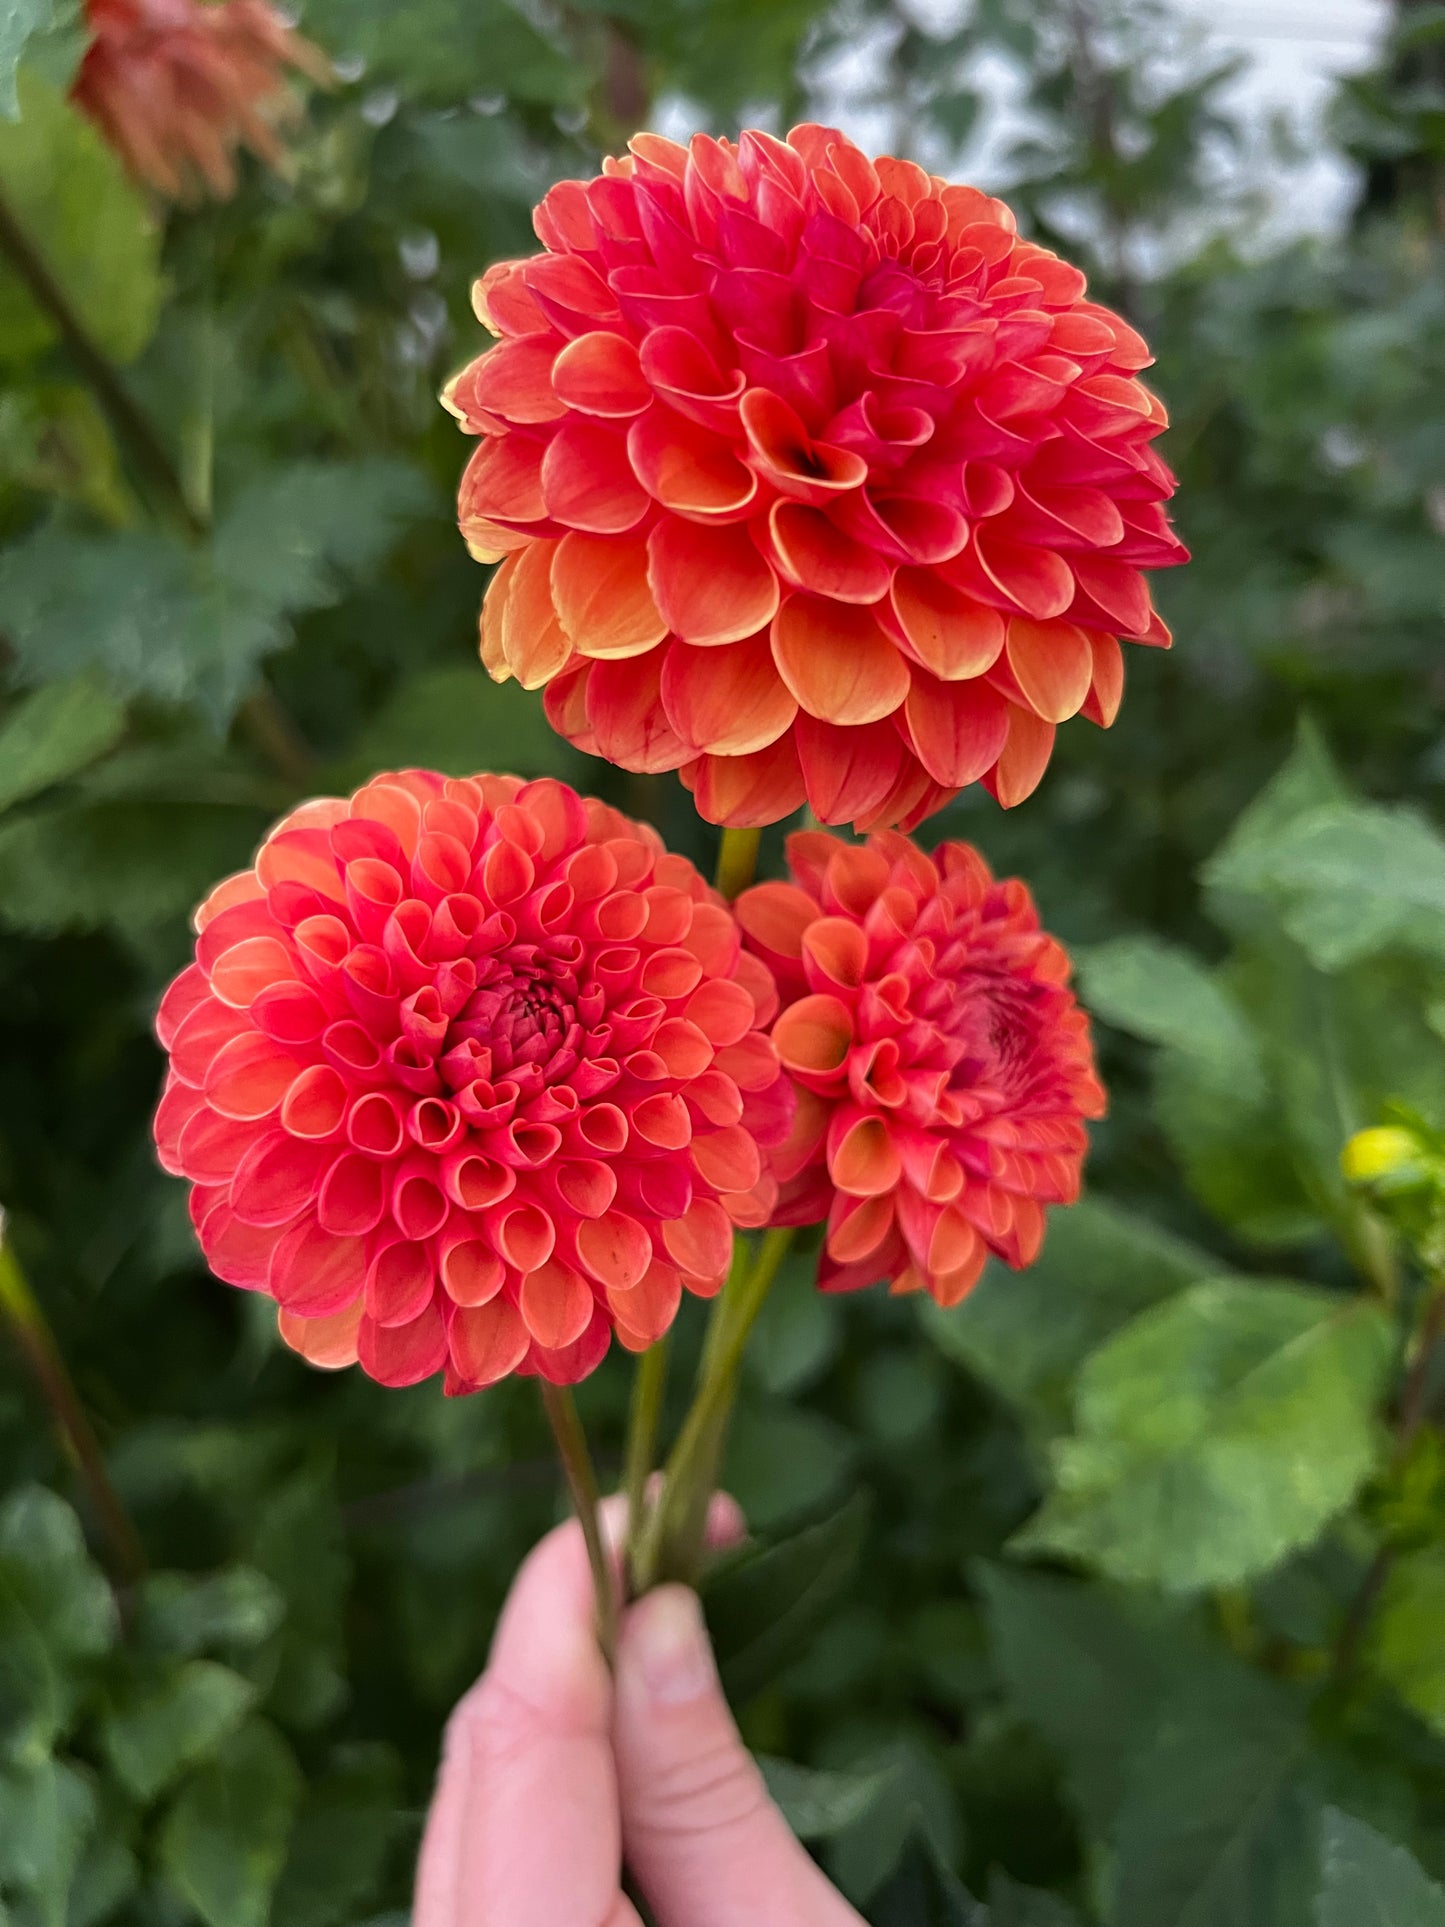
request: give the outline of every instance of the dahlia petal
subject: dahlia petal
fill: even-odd
[[[203,1104],[183,1125],[176,1140],[174,1156],[180,1174],[195,1184],[227,1184],[241,1157],[255,1138],[255,1126],[225,1117]]]
[[[467,538],[474,529],[483,547],[494,526],[523,525],[543,522],[548,512],[542,491],[541,470],[544,444],[535,439],[516,434],[483,439],[469,460],[459,487],[458,503],[460,532]]]
[[[983,779],[1003,808],[1011,808],[1026,799],[1041,781],[1053,748],[1055,725],[1042,720],[1031,711],[1010,704],[1008,738],[993,771]]]
[[[737,525],[707,526],[667,517],[655,525],[648,538],[648,576],[658,608],[675,634],[686,643],[713,646],[750,637],[767,627],[779,605],[779,590],[774,572],[745,529]]]
[[[687,1281],[721,1281],[730,1263],[733,1240],[732,1226],[721,1206],[711,1200],[696,1199],[682,1218],[662,1225],[662,1239],[667,1252]]]
[[[988,1253],[987,1248],[982,1239],[976,1239],[973,1254],[968,1261],[949,1273],[936,1276],[929,1281],[929,1288],[933,1297],[945,1310],[956,1307],[980,1279]]]
[[[768,533],[773,557],[793,585],[843,603],[874,604],[887,593],[892,570],[882,555],[847,534],[823,510],[784,498],[774,503],[769,515]]]
[[[522,1273],[537,1269],[551,1257],[556,1241],[555,1226],[550,1216],[536,1204],[521,1203],[509,1208],[489,1223],[489,1232],[496,1250],[509,1266]]]
[[[861,927],[849,918],[838,916],[820,917],[809,926],[803,937],[804,962],[810,982],[822,982],[841,988],[854,989],[862,983],[868,960],[868,941]]]
[[[572,1343],[584,1333],[591,1321],[594,1303],[591,1287],[580,1273],[554,1257],[522,1278],[518,1296],[518,1308],[531,1338],[539,1345],[557,1351]]]
[[[169,1052],[181,1025],[191,1012],[207,1001],[209,993],[206,978],[198,963],[191,963],[175,978],[164,994],[157,1012],[155,1024],[157,1038],[163,1049]]]
[[[829,603],[819,596],[794,594],[780,610],[772,625],[772,649],[779,673],[803,709],[811,715],[837,724],[856,725],[881,720],[899,707],[908,694],[908,669],[890,639],[867,609]]]
[[[537,542],[517,557],[504,584],[494,583],[493,593],[501,595],[500,626],[501,652],[507,667],[526,690],[543,686],[567,663],[572,653],[572,643],[558,620],[549,589],[553,544]]]
[[[667,717],[677,735],[694,749],[718,755],[747,755],[767,748],[786,732],[799,711],[796,700],[777,674],[766,633],[733,643],[727,650],[695,648],[677,640],[668,646],[661,668],[660,694]]]
[[[338,1238],[324,1232],[314,1221],[305,1216],[285,1232],[272,1253],[267,1287],[282,1306],[304,1317],[324,1316],[344,1309],[363,1293],[366,1275],[365,1243],[361,1238]]]
[[[904,766],[904,752],[896,726],[897,719],[846,729],[801,713],[794,727],[794,743],[803,774],[809,805],[821,822],[835,824],[866,820],[893,792]]]
[[[794,744],[785,736],[763,750],[736,756],[706,755],[680,769],[681,778],[692,790],[698,811],[706,821],[736,827],[763,827],[789,814],[805,801],[806,790]]]
[[[204,1087],[208,1105],[221,1116],[241,1120],[264,1118],[277,1109],[303,1065],[264,1036],[254,1033],[231,1038],[215,1055],[206,1074]]]
[[[607,1210],[616,1194],[617,1178],[613,1168],[597,1159],[571,1159],[556,1164],[554,1174],[559,1196],[567,1209],[583,1219],[598,1218]]]
[[[734,914],[754,950],[775,966],[780,961],[801,961],[803,932],[817,915],[817,906],[813,899],[795,885],[778,881],[768,881],[745,890],[734,902]]]
[[[621,533],[636,527],[648,510],[648,498],[633,472],[627,443],[620,431],[590,419],[566,420],[550,441],[540,467],[540,490],[546,513],[567,528],[598,533]]]
[[[260,1226],[280,1226],[294,1219],[312,1198],[324,1165],[325,1154],[320,1147],[295,1140],[280,1130],[257,1139],[237,1164],[230,1191],[231,1208],[244,1223]]]
[[[637,348],[624,337],[606,330],[575,337],[560,353],[550,371],[559,414],[564,406],[603,418],[629,418],[641,412],[651,402],[651,391],[641,369]]]
[[[656,394],[680,415],[703,428],[727,433],[735,429],[738,403],[747,384],[740,369],[724,375],[702,341],[683,327],[663,326],[652,329],[641,345],[641,370]]]
[[[594,1303],[593,1315],[584,1333],[569,1345],[558,1349],[545,1348],[533,1343],[522,1369],[531,1371],[555,1384],[570,1385],[589,1375],[601,1362],[609,1348],[611,1332],[610,1322],[601,1305]]]
[[[327,1171],[316,1198],[317,1219],[323,1229],[341,1235],[361,1235],[376,1228],[387,1211],[390,1198],[390,1188],[385,1167],[374,1159],[350,1151],[337,1158]]]
[[[440,1369],[448,1354],[447,1328],[438,1308],[430,1303],[412,1321],[394,1326],[382,1326],[369,1315],[362,1317],[357,1335],[358,1359],[364,1371],[377,1382],[396,1387],[418,1383]]]
[[[1010,704],[982,681],[944,683],[915,671],[905,714],[912,746],[930,777],[949,788],[960,788],[979,779],[996,764],[1009,736]]]
[[[363,1308],[359,1299],[356,1304],[325,1317],[305,1318],[283,1308],[278,1308],[278,1332],[284,1343],[318,1369],[340,1369],[357,1361],[357,1339]]]
[[[813,440],[796,410],[780,397],[762,388],[750,388],[742,397],[738,412],[751,452],[752,467],[786,497],[814,505],[825,503],[842,493],[859,488],[868,476],[867,462],[854,451]]]
[[[1098,632],[1090,632],[1089,638],[1093,662],[1090,692],[1080,712],[1103,728],[1109,728],[1116,718],[1122,699],[1124,683],[1124,664],[1122,650],[1116,637]]]
[[[1135,568],[1098,555],[1085,555],[1075,558],[1074,571],[1080,589],[1099,606],[1123,634],[1131,636],[1146,633],[1154,616],[1147,583]]]
[[[479,410],[493,413],[512,423],[543,423],[560,417],[568,404],[553,392],[552,369],[559,343],[554,335],[534,333],[498,342],[468,373],[473,376],[464,389],[458,389],[454,397],[474,420]]]
[[[443,1241],[440,1262],[440,1274],[445,1291],[455,1305],[470,1308],[488,1304],[502,1288],[506,1274],[502,1261],[479,1239],[463,1236]]]
[[[457,1371],[468,1385],[478,1388],[495,1383],[518,1366],[529,1350],[530,1336],[517,1308],[501,1295],[484,1304],[459,1309],[450,1322],[448,1340],[451,1357]]]
[[[314,991],[296,981],[269,985],[255,999],[251,1006],[252,1020],[260,1031],[277,1043],[293,1046],[311,1043],[320,1037],[326,1025],[327,1015],[324,1005]]]
[[[700,1177],[719,1192],[747,1192],[761,1178],[762,1166],[758,1146],[752,1136],[740,1126],[731,1126],[693,1139],[692,1158],[694,1167]]]
[[[1007,646],[1009,665],[1031,708],[1046,722],[1058,724],[1077,713],[1088,694],[1093,674],[1093,655],[1087,634],[1070,623],[1057,620],[1044,623],[1014,616],[1008,623]]]
[[[178,1080],[172,1080],[168,1084],[158,1105],[153,1125],[158,1158],[162,1168],[172,1175],[181,1176],[185,1174],[180,1158],[180,1138],[185,1127],[205,1105],[202,1092]]]
[[[170,1048],[172,1069],[182,1081],[198,1089],[202,1086],[217,1052],[233,1040],[253,1034],[246,1015],[208,995],[204,1000],[194,1004],[175,1030]]]
[[[561,628],[579,653],[589,658],[622,659],[644,653],[662,641],[669,627],[657,608],[648,578],[648,548],[642,537],[619,536],[606,537],[570,531],[551,553],[550,593]]]
[[[652,497],[670,511],[690,519],[736,518],[758,495],[758,478],[737,458],[726,440],[684,420],[658,402],[633,423],[628,434],[627,452],[638,480]]]
[[[656,653],[629,663],[596,662],[589,669],[584,701],[597,752],[625,768],[652,773],[678,768],[688,759],[689,751],[669,721],[660,694],[661,665]]]
[[[607,1289],[627,1289],[642,1278],[653,1260],[652,1241],[645,1227],[636,1219],[623,1212],[610,1210],[597,1219],[583,1222],[576,1229],[576,1249],[580,1261],[588,1273]]]
[[[1052,550],[1015,545],[991,533],[986,526],[977,530],[971,544],[948,566],[951,581],[971,597],[1009,613],[1024,613],[1041,622],[1064,612],[1073,600],[1076,580],[1069,564]]]
[[[837,1190],[857,1196],[871,1197],[894,1191],[902,1172],[899,1154],[885,1122],[876,1116],[859,1116],[844,1110],[835,1116],[828,1130],[828,1169]]]
[[[995,663],[1004,646],[1005,624],[998,611],[976,602],[930,571],[912,567],[899,570],[892,581],[891,610],[912,653],[923,666],[945,681],[968,680],[983,674]]]
[[[377,1327],[384,1328],[408,1326],[418,1319],[432,1302],[435,1284],[435,1268],[429,1247],[425,1243],[391,1240],[378,1249],[367,1270],[365,1289],[365,1314]]]
[[[841,1000],[825,992],[798,999],[781,1014],[771,1034],[783,1067],[796,1074],[829,1080],[846,1062],[855,1037],[851,1014]]]
[[[637,1284],[625,1290],[609,1290],[608,1302],[618,1323],[618,1335],[630,1350],[641,1351],[658,1341],[669,1329],[678,1310],[682,1291],[682,1279],[674,1267],[655,1260]]]
[[[893,1198],[886,1194],[859,1199],[839,1194],[830,1213],[826,1244],[828,1255],[841,1265],[852,1265],[864,1262],[878,1252],[894,1227]]]
[[[267,1288],[271,1256],[284,1233],[277,1227],[260,1227],[246,1224],[223,1202],[208,1211],[200,1224],[198,1235],[207,1262],[218,1278],[240,1289],[263,1291]]]

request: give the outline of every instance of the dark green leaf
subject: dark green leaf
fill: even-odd
[[[757,1756],[770,1795],[782,1811],[793,1833],[806,1842],[830,1837],[862,1820],[878,1801],[895,1767],[890,1763],[873,1770],[848,1773],[811,1768],[768,1755]]]
[[[766,1532],[808,1513],[814,1514],[839,1498],[854,1460],[855,1446],[845,1431],[822,1415],[776,1403],[745,1400],[735,1413],[725,1457],[723,1480],[755,1527]]]
[[[256,1700],[255,1686],[231,1670],[210,1660],[194,1659],[158,1679],[136,1683],[121,1698],[101,1726],[101,1742],[119,1779],[143,1802],[149,1803],[186,1768],[208,1757],[239,1724]]]
[[[974,1901],[928,1841],[915,1837],[909,1840],[899,1863],[884,1887],[871,1902],[868,1912],[872,1927],[990,1927],[990,1911]]]
[[[12,1494],[0,1509],[0,1750],[28,1757],[66,1731],[90,1679],[92,1663],[110,1648],[117,1630],[116,1608],[110,1589],[88,1556],[77,1516],[60,1498],[44,1489],[29,1486]]]
[[[309,1786],[296,1822],[288,1858],[275,1895],[271,1927],[352,1927],[360,1908],[376,1898],[376,1886],[397,1828],[401,1788],[397,1760],[388,1748],[374,1745],[343,1749],[322,1776]]]
[[[1399,1557],[1391,1566],[1371,1622],[1369,1652],[1374,1669],[1422,1719],[1445,1734],[1445,1645],[1440,1634],[1445,1621],[1445,1547],[1437,1543]]]
[[[137,1603],[134,1628],[137,1641],[153,1651],[186,1659],[201,1653],[246,1650],[264,1642],[282,1623],[286,1610],[285,1598],[272,1580],[252,1568],[237,1566],[204,1578],[170,1572],[152,1575],[143,1582]]]
[[[907,1739],[861,1759],[854,1770],[875,1775],[881,1780],[872,1802],[852,1823],[838,1830],[827,1848],[827,1868],[854,1903],[866,1906],[900,1867],[915,1862],[910,1848],[922,1848],[922,1858],[933,1864],[942,1894],[964,1896],[949,1871],[959,1851],[959,1829],[953,1794],[939,1759],[921,1744]]]
[[[17,1888],[31,1900],[36,1927],[66,1927],[70,1887],[87,1840],[95,1824],[95,1795],[87,1779],[72,1767],[47,1757],[0,1769],[0,1892]]]
[[[1334,1808],[1326,1808],[1322,1820],[1322,1869],[1314,1916],[1315,1927],[1445,1927],[1445,1890],[1431,1880],[1407,1850],[1357,1819]]]
[[[0,811],[87,767],[113,747],[125,730],[125,715],[122,705],[95,681],[87,679],[54,684],[33,693],[7,713],[0,725]]]
[[[232,1735],[215,1758],[184,1784],[164,1824],[159,1839],[159,1862],[170,1888],[210,1927],[267,1927],[273,1892],[280,1875],[302,1789],[301,1776],[288,1746],[268,1722],[254,1718]]]
[[[580,757],[548,725],[538,693],[524,691],[516,682],[495,685],[476,662],[465,666],[429,670],[405,680],[384,707],[371,719],[344,759],[327,772],[328,785],[343,791],[355,786],[380,769],[422,767],[461,777],[482,770],[505,771],[529,777],[551,773],[576,784],[581,774]]]

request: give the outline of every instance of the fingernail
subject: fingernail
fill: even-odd
[[[680,1703],[699,1697],[716,1682],[716,1670],[697,1595],[685,1587],[667,1586],[649,1595],[634,1611],[634,1636],[642,1679],[651,1697],[665,1703]]]

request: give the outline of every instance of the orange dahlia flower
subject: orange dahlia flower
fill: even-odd
[[[614,1331],[631,1350],[647,1347],[669,1326],[683,1289],[712,1294],[728,1269],[734,1225],[766,1222],[777,1194],[758,1151],[787,1134],[792,1095],[762,1028],[777,1007],[770,971],[742,948],[733,915],[685,859],[668,854],[653,831],[557,783],[485,775],[463,781],[412,771],[376,777],[350,799],[308,802],[271,831],[251,868],[221,884],[198,910],[196,959],[167,990],[156,1026],[171,1063],[154,1130],[163,1167],[191,1181],[191,1215],[209,1264],[224,1281],[274,1297],[285,1342],[320,1366],[358,1362],[374,1379],[400,1386],[443,1371],[448,1392],[472,1391],[514,1370],[571,1383],[596,1367]]]
[[[331,65],[318,49],[290,30],[266,0],[86,0],[86,18],[91,38],[72,90],[73,99],[95,122],[135,176],[173,199],[187,198],[197,175],[212,195],[224,199],[236,189],[234,151],[243,144],[273,167],[285,160],[274,124],[295,114],[295,101],[285,81],[285,69],[296,69],[322,85],[332,79]]]
[[[862,848],[816,831],[793,835],[787,845],[792,882],[766,882],[741,895],[735,908],[749,946],[773,968],[784,1005],[771,1033],[781,1061],[797,1085],[798,1108],[792,1135],[772,1161],[783,1186],[776,1224],[828,1223],[818,1283],[837,1291],[887,1278],[896,1293],[925,1288],[943,1306],[957,1303],[975,1283],[990,1250],[1016,1269],[1033,1261],[1043,1238],[1046,1206],[1076,1200],[1086,1142],[1084,1120],[1102,1115],[1106,1099],[1094,1071],[1087,1019],[1068,988],[1070,964],[1064,949],[1041,929],[1030,893],[1018,879],[995,880],[980,853],[964,843],[944,843],[931,858],[895,832],[876,835]]]
[[[1152,446],[1165,410],[1136,377],[1151,357],[1132,327],[1086,297],[1083,274],[1020,236],[1004,204],[897,159],[870,160],[838,132],[808,124],[781,141],[753,130],[734,143],[698,135],[688,149],[644,134],[596,180],[554,186],[535,213],[542,254],[493,266],[476,285],[476,311],[501,341],[454,379],[443,399],[479,442],[460,485],[459,526],[478,560],[502,560],[484,599],[481,655],[492,676],[545,688],[549,720],[576,745],[632,770],[678,769],[707,819],[734,826],[771,823],[806,801],[824,822],[911,826],[975,780],[1011,806],[1038,784],[1059,723],[1079,711],[1106,727],[1118,708],[1124,671],[1118,637],[1167,644],[1141,571],[1186,559],[1162,509],[1174,480]]]

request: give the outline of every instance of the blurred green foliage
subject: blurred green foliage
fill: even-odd
[[[443,1717],[478,1668],[511,1570],[560,1505],[541,1419],[524,1385],[459,1402],[314,1374],[278,1350],[264,1306],[207,1280],[147,1136],[159,1070],[149,1013],[187,946],[186,912],[290,800],[401,762],[556,771],[653,820],[703,862],[712,848],[675,783],[624,778],[557,743],[533,698],[491,688],[474,661],[480,575],[455,536],[448,500],[465,453],[434,392],[478,342],[467,285],[488,261],[526,249],[532,201],[650,115],[720,127],[820,112],[840,56],[865,49],[871,125],[943,167],[1011,73],[1027,125],[1000,178],[1030,229],[1082,261],[1156,346],[1193,566],[1159,585],[1177,650],[1136,654],[1116,729],[1067,728],[1041,793],[1009,818],[971,794],[932,824],[1031,880],[1048,923],[1076,947],[1112,1094],[1083,1205],[1057,1217],[1032,1272],[994,1273],[952,1314],[872,1295],[823,1301],[793,1262],[766,1308],[732,1442],[729,1475],[760,1536],[712,1579],[708,1608],[742,1724],[800,1832],[873,1921],[1028,1927],[1441,1927],[1445,1920],[1445,1476],[1437,1239],[1339,1166],[1356,1130],[1404,1117],[1445,1125],[1445,762],[1439,739],[1445,498],[1445,16],[1407,3],[1375,69],[1339,89],[1332,138],[1361,169],[1357,214],[1336,237],[1272,242],[1220,163],[1261,133],[1235,124],[1224,70],[1181,59],[1171,17],[1147,0],[978,0],[945,35],[890,0],[307,1],[302,24],[340,63],[282,180],[253,169],[226,206],[152,207],[62,97],[79,45],[71,7],[0,3],[0,188],[174,466],[178,494],[5,260],[0,279],[0,1200],[145,1544],[148,1576],[115,1585],[104,1538],[16,1352],[0,1368],[0,1918],[22,1927],[401,1927]],[[617,1360],[581,1391],[606,1470],[618,1465],[627,1381]]]

